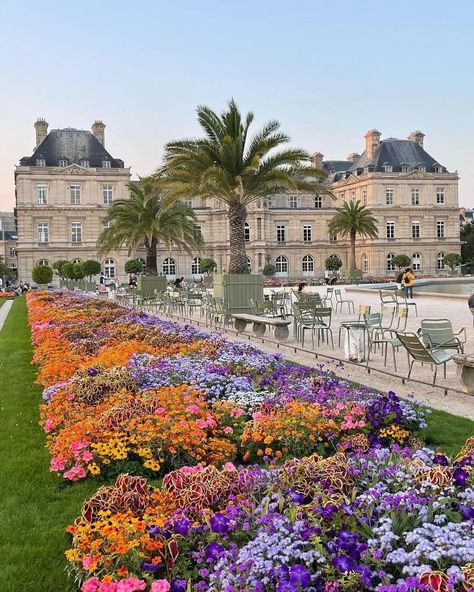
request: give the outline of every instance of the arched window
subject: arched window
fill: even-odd
[[[440,252],[437,256],[437,269],[440,270],[444,270],[445,268],[445,264],[444,260],[445,254],[444,252]]]
[[[362,271],[367,272],[368,270],[368,258],[366,254],[362,254],[361,259],[361,267]]]
[[[176,275],[176,262],[173,258],[169,257],[163,260],[162,269],[163,274],[167,276],[172,275]]]
[[[250,240],[250,227],[248,223],[246,222],[245,221],[244,230],[244,240],[245,242],[249,242]]]
[[[9,265],[10,269],[12,269],[16,270],[17,269],[17,265],[16,263],[12,263]]]
[[[109,258],[104,261],[104,273],[105,277],[110,278],[115,278],[116,264],[114,259]]]
[[[252,265],[251,258],[249,257],[247,257],[247,268],[250,273],[252,270]]]
[[[421,270],[421,261],[422,261],[420,253],[413,253],[412,258],[412,269],[417,271]]]
[[[283,256],[278,256],[276,259],[276,265],[275,265],[277,274],[278,273],[288,273],[288,261],[287,257]]]
[[[45,259],[40,259],[37,264],[40,266],[50,266],[50,262],[49,261]],[[444,257],[444,254],[443,255]]]
[[[314,260],[312,256],[310,255],[305,255],[302,259],[302,271],[305,272],[313,272],[314,270]]]
[[[72,262],[73,263],[80,263],[83,261],[79,258],[75,258],[77,259],[73,259]]]
[[[191,273],[194,275],[198,275],[201,274],[200,263],[201,265],[201,258],[199,257],[195,257],[192,261],[191,269]]]
[[[389,253],[387,256],[386,261],[386,267],[387,271],[393,271],[395,270],[395,266],[393,262],[393,259],[395,255],[393,253]]]

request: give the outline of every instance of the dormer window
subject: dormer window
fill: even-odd
[[[80,160],[80,164],[83,168],[84,167],[88,168],[90,166],[89,162],[90,161],[86,159],[82,159]]]
[[[401,166],[401,172],[405,172],[405,173],[409,171],[409,167],[408,164],[404,163],[402,163]]]
[[[372,164],[369,164],[366,169],[368,173],[374,172],[375,168],[376,167]]]
[[[433,171],[436,173],[442,173],[443,171],[443,167],[441,165],[437,164],[436,164],[434,165],[433,166]]]
[[[389,173],[393,172],[393,166],[387,163],[384,163],[383,168],[384,172]]]
[[[359,176],[363,174],[364,170],[363,168],[359,167],[356,170],[356,175]]]
[[[102,160],[102,168],[111,168],[111,164],[110,160]]]
[[[422,172],[426,172],[426,166],[424,165],[418,165],[418,168],[417,166],[418,171]]]
[[[66,167],[68,164],[68,160],[66,159],[59,159],[59,167]]]
[[[38,157],[36,160],[36,166],[41,167],[45,167],[46,165],[46,160],[42,157]]]

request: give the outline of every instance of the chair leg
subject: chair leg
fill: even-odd
[[[437,370],[437,366],[435,366],[433,381],[433,386],[436,382]]]
[[[416,361],[414,360],[413,360],[410,365],[409,372],[407,378],[410,379],[411,374],[414,362]]]
[[[396,354],[395,350],[395,346],[394,348],[392,344],[392,350],[394,365],[395,372],[397,372],[396,357],[395,352]]]
[[[444,377],[446,380],[447,374],[447,370],[446,363],[443,364],[444,370]]]

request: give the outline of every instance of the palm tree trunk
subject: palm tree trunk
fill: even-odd
[[[356,269],[356,234],[355,232],[351,232],[350,237],[350,269],[352,270]]]
[[[151,242],[146,236],[145,241],[146,254],[145,275],[157,275],[157,250],[158,242],[157,238],[153,235]]]
[[[233,274],[247,273],[247,262],[245,246],[244,232],[244,228],[247,212],[245,205],[238,203],[233,203],[229,205],[228,215],[229,221],[230,245],[230,259],[228,273]]]

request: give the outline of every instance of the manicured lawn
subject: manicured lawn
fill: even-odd
[[[76,590],[65,575],[63,552],[67,547],[67,538],[64,529],[79,513],[82,502],[99,487],[98,481],[82,482],[67,487],[49,471],[49,456],[45,448],[45,437],[38,425],[38,412],[42,389],[34,383],[35,369],[31,365],[32,350],[27,322],[25,298],[16,298],[0,336],[0,457],[0,517],[2,527],[0,531],[0,591],[13,592],[64,592]],[[442,447],[446,452],[457,453],[465,439],[474,434],[474,422],[434,410],[428,420],[427,438],[430,445]]]
[[[34,383],[35,369],[31,364],[32,349],[29,330],[26,320],[26,305],[23,297],[16,299],[0,335],[0,506],[0,590],[7,592],[37,592],[73,590],[64,571],[65,563],[63,552],[68,547],[64,527],[78,515],[83,500],[97,489],[97,483],[87,482],[61,488],[61,481],[49,471],[49,456],[44,446],[46,437],[38,425],[38,412],[42,389]]]

